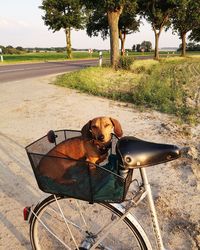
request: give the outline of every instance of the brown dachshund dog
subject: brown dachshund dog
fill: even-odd
[[[41,175],[47,176],[57,181],[55,182],[69,184],[63,176],[67,175],[66,171],[74,165],[79,164],[74,160],[82,160],[87,161],[91,163],[90,168],[95,168],[94,164],[98,164],[102,162],[106,159],[111,143],[112,131],[120,138],[123,134],[122,129],[120,123],[115,119],[107,117],[98,117],[91,120],[86,124],[83,127],[81,131],[82,135],[78,137],[75,137],[62,142],[56,146],[40,161],[39,166],[39,171]],[[69,159],[63,159],[67,157]]]

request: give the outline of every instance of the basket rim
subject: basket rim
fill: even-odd
[[[27,152],[28,147],[32,146],[33,144],[46,137],[47,135],[46,133],[45,135],[37,139],[26,146],[25,149]],[[67,129],[60,129],[58,130],[52,130],[55,132],[59,132],[63,131],[63,132],[67,131],[72,132],[81,132],[81,130]]]

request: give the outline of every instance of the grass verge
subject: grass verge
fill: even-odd
[[[121,70],[115,71],[109,68],[104,68],[93,67],[59,76],[54,84],[80,90],[80,91],[95,95],[102,96],[112,99],[132,103],[137,105],[154,109],[165,113],[174,114],[182,120],[189,123],[197,123],[199,118],[200,94],[200,58],[173,58],[163,59],[159,61],[147,60],[136,61],[131,65],[131,69],[129,71]]]
[[[98,67],[90,67],[76,72],[72,72],[67,74],[61,75],[57,77],[55,84],[66,87],[77,89],[83,92],[95,95],[110,98],[114,100],[131,101],[130,91],[136,86],[138,81],[140,80],[141,76],[137,74],[133,74],[132,72],[120,70],[116,71],[108,67],[104,68]]]

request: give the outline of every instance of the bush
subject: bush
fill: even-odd
[[[119,69],[130,70],[131,68],[132,63],[134,62],[134,58],[132,57],[127,56],[123,56],[121,57],[120,57],[117,67]]]

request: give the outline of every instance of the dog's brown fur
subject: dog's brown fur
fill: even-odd
[[[76,164],[76,160],[80,160],[82,159],[89,162],[98,164],[106,159],[108,150],[111,140],[111,134],[113,130],[115,134],[119,137],[121,137],[123,133],[120,123],[115,119],[107,117],[98,117],[91,120],[86,124],[83,127],[81,131],[82,136],[69,139],[59,144],[50,151],[41,161],[39,165],[39,171],[41,175],[47,176],[53,179],[57,182],[62,183],[66,183],[64,176],[69,168]],[[69,159],[63,159],[67,157]]]

